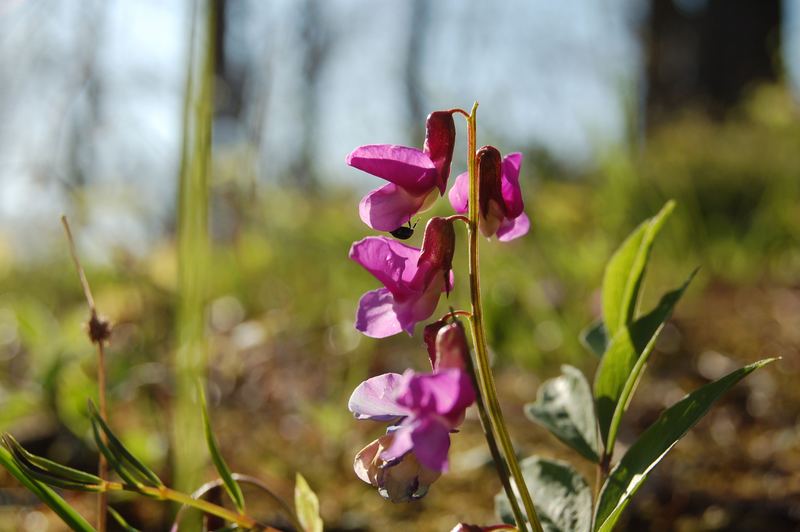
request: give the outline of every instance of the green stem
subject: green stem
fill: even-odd
[[[530,524],[535,532],[543,532],[532,500],[517,460],[498,400],[496,389],[490,366],[483,318],[479,271],[478,226],[479,221],[478,180],[475,155],[476,151],[476,117],[478,105],[476,101],[468,118],[468,167],[470,187],[469,196],[469,273],[472,317],[470,321],[478,368],[478,374],[482,382],[481,391],[484,395],[484,400],[488,408],[488,417],[501,445],[505,460],[523,503]],[[527,530],[523,522],[517,522],[519,530]]]
[[[519,528],[526,520],[519,505],[518,500],[514,493],[513,488],[509,480],[510,476],[507,465],[500,451],[493,431],[491,422],[482,393],[476,393],[476,403],[478,408],[480,424],[483,431],[496,469],[511,507],[516,522]],[[467,356],[465,361],[475,390],[481,390],[478,377],[475,370],[475,365],[471,356]]]

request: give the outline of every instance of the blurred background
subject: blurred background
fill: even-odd
[[[558,375],[560,363],[576,364],[591,378],[598,361],[577,342],[579,330],[599,315],[599,289],[604,263],[631,229],[672,197],[679,205],[657,243],[645,287],[645,309],[698,265],[702,269],[664,331],[620,436],[622,448],[686,392],[742,364],[772,354],[784,359],[735,388],[656,470],[624,516],[621,530],[735,531],[800,530],[800,193],[800,0],[511,1],[215,0],[210,3],[215,26],[204,42],[213,50],[213,131],[206,191],[211,252],[202,255],[205,348],[212,413],[222,449],[234,470],[258,476],[290,498],[296,470],[318,491],[329,530],[448,530],[458,521],[493,524],[493,495],[499,489],[474,415],[453,442],[453,469],[418,503],[391,505],[353,475],[352,459],[383,427],[352,420],[345,403],[354,386],[369,375],[427,365],[420,335],[373,341],[352,329],[357,299],[377,282],[346,257],[349,244],[372,232],[358,220],[357,201],[379,181],[344,165],[345,155],[368,142],[421,146],[428,112],[480,102],[478,142],[525,153],[522,182],[533,231],[511,245],[483,245],[486,306],[504,408],[520,452],[580,461],[521,414],[542,380]],[[88,313],[57,217],[69,214],[99,309],[115,326],[108,357],[112,425],[142,458],[168,479],[176,447],[169,414],[176,399],[175,360],[181,329],[179,266],[193,259],[178,243],[184,146],[194,1],[0,0],[0,430],[10,431],[31,450],[90,471],[96,465],[84,404],[94,382],[95,354],[81,327]],[[63,527],[0,470],[0,530],[59,530]],[[139,529],[166,530],[171,508],[153,501],[121,498],[112,502]],[[263,519],[285,525],[277,509],[251,492],[250,508],[263,506]],[[453,175],[465,169],[464,127],[460,124]],[[451,303],[467,306],[463,262]],[[89,517],[94,510],[93,497],[66,494]],[[449,212],[444,200],[432,212]]]

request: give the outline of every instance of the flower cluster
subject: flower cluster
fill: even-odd
[[[452,268],[456,237],[454,225],[468,210],[470,182],[468,174],[459,175],[447,196],[456,214],[450,217],[432,217],[426,225],[420,249],[400,242],[413,236],[412,218],[431,207],[437,198],[446,194],[456,137],[453,111],[436,111],[427,117],[425,142],[422,149],[393,145],[369,145],[356,148],[347,158],[347,164],[389,182],[367,194],[360,202],[359,215],[368,227],[390,235],[369,236],[353,244],[348,255],[383,285],[364,294],[359,301],[355,325],[363,334],[377,339],[404,332],[413,335],[416,324],[432,317],[443,293],[449,295],[454,283]],[[462,324],[441,319],[425,327],[424,337],[433,371],[424,374],[410,369],[402,373],[388,373],[367,379],[355,389],[347,406],[356,418],[389,423],[386,433],[362,449],[355,458],[354,469],[360,479],[378,488],[379,493],[395,503],[422,498],[430,486],[448,467],[450,436],[464,420],[466,409],[476,400],[472,377],[465,367],[469,352]],[[530,229],[518,183],[522,154],[514,153],[502,158],[498,150],[488,145],[475,153],[479,210],[477,226],[484,236],[505,242],[524,235]]]

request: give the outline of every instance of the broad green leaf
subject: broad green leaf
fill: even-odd
[[[664,294],[654,309],[631,324],[622,328],[613,339],[597,370],[594,386],[598,421],[602,438],[606,448],[606,454],[610,455],[613,450],[613,443],[622,414],[626,409],[646,363],[654,347],[659,333],[664,323],[670,316],[674,307],[695,275],[696,269],[680,287]]]
[[[606,350],[608,345],[608,338],[606,329],[602,320],[597,320],[582,330],[579,336],[581,344],[598,357],[602,357]]]
[[[96,442],[101,451],[121,476],[130,482],[125,470],[139,480],[135,484],[141,483],[153,487],[163,486],[162,482],[158,476],[148,468],[130,452],[113,432],[99,413],[93,403],[88,401],[89,411]],[[100,429],[107,440],[107,446],[100,435]]]
[[[777,359],[772,358],[760,361],[737,370],[722,378],[696,390],[665,411],[653,425],[647,429],[628,450],[622,459],[612,470],[601,491],[596,511],[595,530],[599,532],[611,532],[619,517],[650,472],[666,454],[707,412],[712,405],[726,392],[748,374]]]
[[[589,384],[581,371],[569,365],[562,365],[562,376],[544,382],[538,390],[536,402],[525,405],[524,409],[526,414],[530,419],[546,428],[563,442],[591,461],[598,462],[600,453],[598,442],[597,424],[594,412],[594,404]]]
[[[204,391],[202,386],[198,386],[198,392],[201,404],[206,442],[213,462],[222,481],[226,491],[239,512],[244,514],[245,506],[244,496],[240,487],[233,477],[230,469],[222,456],[212,429],[208,413],[207,404]]]
[[[124,532],[140,532],[139,530],[127,523],[125,519],[112,507],[108,506],[107,508],[108,512],[117,522],[120,526]]]
[[[301,474],[297,472],[294,496],[295,509],[298,519],[306,532],[323,532],[323,522],[319,514],[319,502],[317,497]]]
[[[581,475],[574,470],[568,463],[560,461],[531,456],[520,463],[524,478],[530,490],[540,521],[545,532],[589,532],[591,528],[592,508],[592,498],[589,486]],[[495,507],[498,515],[505,523],[514,524],[514,519],[507,497],[503,491],[495,497]]]
[[[30,491],[57,514],[72,530],[79,532],[96,532],[92,526],[52,489],[25,474],[14,461],[10,452],[4,448],[0,447],[0,464],[12,475]]]
[[[603,321],[610,338],[614,338],[622,328],[633,320],[640,287],[654,240],[675,205],[674,201],[668,201],[658,214],[642,223],[623,243],[612,256],[605,269],[602,287],[602,299]]]

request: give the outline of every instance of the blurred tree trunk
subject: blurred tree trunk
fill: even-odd
[[[674,113],[677,108],[698,107],[706,109],[710,115],[719,118],[738,102],[744,91],[754,82],[778,79],[777,49],[779,42],[781,8],[779,0],[682,0],[652,0],[646,52],[648,85],[647,112],[649,125],[657,123],[662,116]]]
[[[425,104],[421,88],[422,68],[424,59],[423,55],[429,24],[429,3],[425,0],[412,0],[411,5],[407,37],[408,35],[404,82],[408,117],[408,130],[413,138],[419,137],[419,132],[425,130],[421,126],[426,115]]]
[[[321,13],[321,5],[319,0],[303,0],[298,20],[301,46],[301,61],[302,79],[299,97],[300,103],[301,139],[294,161],[290,167],[290,178],[294,184],[312,191],[317,180],[314,170],[313,155],[317,143],[316,126],[318,107],[318,85],[321,73],[329,54],[329,47],[331,43],[331,36]]]

